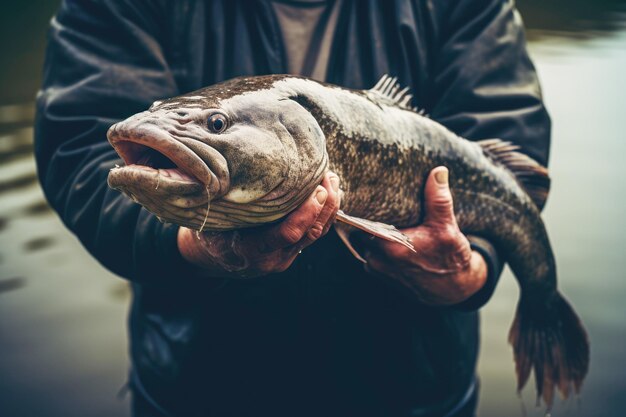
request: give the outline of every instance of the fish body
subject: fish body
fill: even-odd
[[[510,333],[520,390],[534,370],[538,394],[550,406],[555,385],[565,397],[573,387],[578,392],[588,368],[588,338],[577,316],[557,290],[555,260],[540,212],[550,184],[546,169],[509,143],[494,139],[475,142],[465,140],[409,106],[411,96],[386,75],[371,90],[352,90],[286,74],[238,78],[178,97],[154,103],[151,108],[111,127],[108,138],[128,166],[111,170],[108,184],[126,193],[166,221],[193,228],[214,231],[238,229],[276,221],[297,207],[315,188],[329,169],[338,174],[343,191],[341,220],[384,238],[396,239],[399,232],[384,225],[406,227],[418,225],[423,219],[423,188],[429,172],[437,166],[447,166],[457,221],[462,232],[483,237],[494,243],[512,268],[522,290],[517,314]]]

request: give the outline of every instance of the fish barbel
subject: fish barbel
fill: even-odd
[[[416,226],[423,220],[423,188],[429,172],[437,166],[447,166],[457,222],[464,233],[484,237],[498,248],[517,278],[522,293],[508,338],[513,348],[519,391],[534,371],[537,393],[550,409],[556,387],[564,397],[580,389],[589,365],[589,340],[579,318],[557,289],[555,260],[540,212],[550,186],[547,170],[510,143],[493,138],[475,142],[464,139],[410,107],[411,95],[386,75],[370,90],[352,90],[288,74],[237,78],[177,97],[155,102],[150,109],[111,126],[107,138],[127,165],[110,170],[108,185],[123,192],[165,221],[200,230],[217,231],[245,228],[276,221],[295,209],[316,187],[329,169],[338,174],[344,193],[337,221],[413,248],[396,227]],[[339,234],[357,258],[359,254],[350,246],[347,227],[336,227]]]

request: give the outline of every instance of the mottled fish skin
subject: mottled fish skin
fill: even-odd
[[[423,188],[430,170],[442,165],[448,168],[457,222],[464,233],[484,237],[494,244],[513,270],[521,289],[521,299],[510,335],[521,390],[533,369],[537,383],[537,392],[550,407],[555,386],[567,397],[571,386],[578,390],[587,371],[589,352],[587,336],[577,316],[556,289],[556,266],[548,236],[537,205],[543,204],[513,171],[515,163],[529,166],[546,181],[547,171],[523,155],[508,153],[512,146],[467,141],[409,107],[407,96],[386,77],[372,90],[351,90],[291,75],[271,75],[237,78],[181,96],[154,103],[150,110],[113,126],[109,133],[110,141],[127,162],[136,162],[130,141],[153,147],[171,159],[183,170],[196,178],[195,182],[165,181],[164,191],[153,190],[157,172],[130,167],[112,170],[109,184],[131,195],[155,214],[180,225],[208,230],[226,230],[252,226],[277,220],[298,206],[320,182],[328,168],[338,174],[343,191],[342,210],[349,215],[402,227],[418,225],[423,217]],[[207,131],[205,120],[218,110],[229,118],[229,127],[219,135]],[[136,137],[138,132],[148,135],[159,128],[165,144],[153,145]],[[177,149],[178,144],[194,151],[185,153]],[[500,157],[490,150],[495,147],[501,153]],[[177,145],[168,144],[166,136]]]
[[[325,134],[330,169],[339,175],[344,195],[341,208],[348,214],[403,227],[418,225],[423,217],[423,187],[429,172],[437,166],[447,166],[450,171],[450,185],[455,206],[455,213],[460,227],[465,233],[486,237],[502,250],[511,266],[517,270],[520,283],[523,287],[540,286],[543,293],[556,289],[554,261],[549,241],[538,209],[509,170],[491,160],[479,145],[456,135],[441,125],[414,111],[400,107],[383,97],[377,97],[370,91],[351,90],[322,84],[301,78],[277,77],[274,88],[295,91],[295,99],[312,113]]]

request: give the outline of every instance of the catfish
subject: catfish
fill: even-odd
[[[352,253],[362,260],[358,252],[350,243],[350,233],[358,229],[413,249],[409,239],[396,228],[418,226],[424,217],[423,188],[429,172],[437,166],[447,166],[457,222],[464,233],[483,237],[494,244],[511,268],[520,286],[520,297],[509,337],[515,359],[518,391],[523,388],[534,371],[537,395],[550,409],[556,388],[565,399],[573,391],[579,392],[589,366],[589,340],[582,323],[566,299],[558,292],[555,259],[540,212],[546,199],[550,183],[547,168],[521,152],[517,145],[497,139],[470,141],[460,137],[411,106],[412,97],[408,88],[402,89],[395,79],[386,75],[370,90],[353,90],[294,75],[268,75],[236,78],[173,98],[155,101],[149,109],[113,125],[106,136],[126,165],[110,169],[108,185],[124,193],[164,221],[201,231],[224,231],[253,227],[277,221],[299,206],[320,183],[328,169],[338,174],[343,192],[335,229]]]

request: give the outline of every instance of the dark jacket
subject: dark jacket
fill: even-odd
[[[42,90],[39,94],[36,123],[36,154],[40,178],[47,197],[67,226],[105,267],[131,281],[134,293],[130,324],[133,387],[172,415],[243,416],[428,416],[443,415],[459,402],[473,383],[478,349],[478,317],[475,311],[489,298],[499,274],[498,260],[489,245],[476,245],[490,264],[490,279],[485,288],[462,306],[439,308],[425,307],[381,277],[366,274],[332,232],[302,253],[287,272],[249,281],[193,278],[176,248],[177,227],[159,222],[154,216],[105,184],[109,169],[120,161],[104,136],[110,124],[147,108],[154,100],[176,95],[240,75],[286,72],[282,39],[270,7],[264,1],[138,0],[66,0],[51,24]],[[521,21],[510,0],[458,0],[368,1],[344,0],[329,61],[328,82],[355,88],[369,88],[386,72],[399,77],[401,84],[411,86],[418,106],[459,135],[472,139],[501,138],[519,144],[525,152],[545,164],[548,157],[550,121],[542,102],[536,76],[526,51]]]

